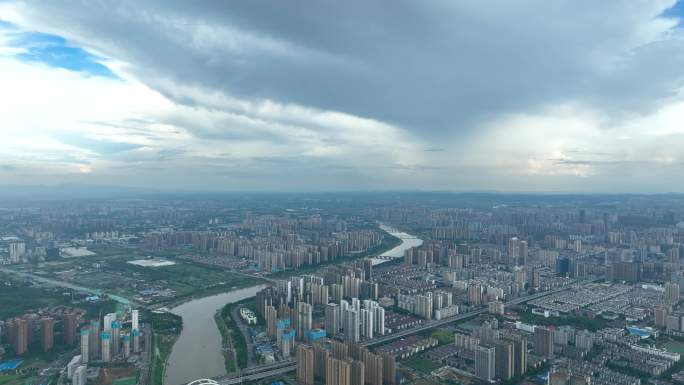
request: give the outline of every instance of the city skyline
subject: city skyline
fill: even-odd
[[[275,4],[134,2],[1,2],[0,11],[0,113],[3,117],[0,173],[5,185],[68,185],[194,191],[358,191],[403,190],[639,193],[684,192],[683,164],[684,78],[684,2],[671,0],[590,3],[529,1],[512,4],[455,4],[448,2],[396,2],[390,7],[368,2]]]

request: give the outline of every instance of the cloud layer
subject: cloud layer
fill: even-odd
[[[684,191],[682,175],[684,116],[684,34],[678,17],[682,6],[671,0],[557,1],[502,2],[498,3],[431,1],[365,2],[167,2],[0,2],[0,112],[3,116],[0,175],[16,183],[77,182],[199,189],[325,190],[350,189],[480,189],[596,191]]]

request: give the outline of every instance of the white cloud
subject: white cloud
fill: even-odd
[[[531,1],[509,4],[397,2],[391,10],[365,2],[323,5],[319,8],[277,7],[279,12],[220,2],[192,6],[162,2],[74,3],[0,3],[0,19],[11,21],[24,30],[57,34],[103,58],[120,79],[96,77],[15,60],[16,49],[0,34],[0,113],[3,117],[0,164],[12,165],[0,174],[29,183],[36,174],[56,182],[66,177],[85,182],[203,188],[326,189],[401,188],[434,189],[650,190],[673,186],[684,191],[684,181],[662,182],[681,173],[684,111],[684,38],[676,20],[659,17],[673,0],[620,0],[607,2]]]

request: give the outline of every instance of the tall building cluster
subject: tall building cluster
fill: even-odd
[[[83,313],[77,309],[62,307],[43,309],[38,313],[28,313],[18,317],[10,318],[0,323],[0,331],[5,334],[11,348],[16,355],[22,355],[28,352],[29,348],[35,344],[44,352],[52,350],[58,337],[57,330],[61,331],[61,339],[63,344],[69,346],[73,345],[76,341],[75,336],[77,325],[81,318]]]
[[[297,219],[269,215],[265,216],[249,217],[229,231],[215,231],[149,232],[142,241],[146,249],[153,250],[174,249],[190,245],[197,251],[208,252],[218,256],[241,258],[246,258],[254,261],[262,271],[276,271],[331,261],[354,254],[368,251],[382,244],[384,237],[381,232],[373,230],[348,230],[345,221],[323,219],[317,216]],[[245,237],[246,232],[252,235]]]
[[[478,328],[473,331],[472,336],[456,333],[454,343],[457,348],[462,349],[464,353],[470,351],[474,357],[473,370],[475,377],[490,382],[496,379],[506,381],[515,377],[519,378],[527,372],[528,350],[527,335],[508,329],[499,330],[497,321],[494,320],[490,322],[485,322]]]
[[[354,342],[385,334],[385,310],[374,298],[378,299],[377,285],[366,280],[366,276],[372,274],[372,267],[366,266],[362,263],[346,268],[333,267],[326,269],[323,276],[309,275],[292,277],[286,280],[278,280],[276,284],[257,293],[256,298],[256,314],[266,321],[267,333],[271,338],[275,338],[279,349],[289,355],[293,352],[292,340],[310,343],[325,336],[334,337]],[[316,307],[324,313],[324,322],[319,325],[313,325],[313,314]]]
[[[313,385],[316,381],[328,385],[392,385],[396,384],[396,366],[395,359],[392,355],[384,354],[374,354],[358,344],[349,341],[343,342],[334,340],[329,343],[315,343],[311,345],[298,345],[296,359],[297,368],[296,377],[299,384],[306,385]]]
[[[116,313],[109,313],[104,316],[101,322],[95,318],[80,328],[80,334],[81,360],[86,363],[95,360],[100,360],[104,362],[111,362],[117,360],[127,360],[131,354],[140,352],[140,340],[141,336],[139,316],[139,310],[130,310],[130,329],[122,329],[123,321],[129,321],[123,319]]]

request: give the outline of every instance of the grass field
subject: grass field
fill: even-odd
[[[430,336],[438,340],[439,344],[442,345],[454,343],[454,332],[449,331],[449,330],[442,329],[438,329],[431,332]]]
[[[168,357],[176,340],[182,329],[182,317],[169,313],[150,313],[150,319],[154,332],[154,355],[152,367],[152,385],[163,385],[164,377],[164,372]]]
[[[107,268],[114,272],[122,273],[123,275],[135,277],[146,282],[152,282],[164,285],[176,291],[178,297],[182,297],[194,294],[199,291],[205,291],[214,287],[219,287],[220,291],[236,287],[236,288],[251,286],[260,283],[260,279],[247,277],[217,269],[184,263],[178,263],[172,266],[159,267],[155,268],[143,267],[132,265],[123,261],[109,261]]]
[[[668,351],[674,353],[684,354],[684,342],[676,341],[670,341],[666,343],[662,346]]]
[[[237,361],[235,356],[229,349],[233,347],[232,332],[228,327],[219,310],[215,315],[215,321],[222,337],[222,346],[224,350],[224,363],[227,373],[231,373],[236,371],[237,367]]]
[[[419,356],[415,357],[415,356],[402,361],[401,360],[401,364],[407,367],[412,368],[418,371],[425,373],[429,373],[434,370],[439,368],[443,365],[437,364],[426,358],[424,358]]]
[[[25,375],[16,375],[0,374],[0,385],[22,385],[30,378]]]
[[[23,314],[27,311],[49,306],[70,304],[70,297],[63,295],[64,290],[60,289],[48,289],[20,284],[9,286],[3,286],[0,292],[0,319],[4,319]],[[0,276],[0,282],[4,281]]]
[[[71,259],[43,264],[30,270],[36,274],[50,278],[66,281],[81,286],[94,289],[100,289],[111,294],[116,294],[129,299],[135,299],[139,294],[140,289],[152,287],[160,292],[170,289],[164,296],[154,297],[153,302],[165,302],[210,295],[237,288],[250,286],[263,282],[259,279],[228,272],[221,269],[177,261],[175,265],[159,267],[145,267],[133,265],[127,262],[141,257],[128,250],[119,254],[111,253],[110,255]]]

